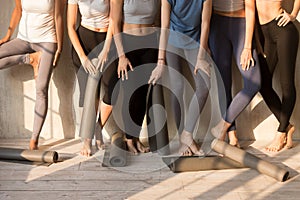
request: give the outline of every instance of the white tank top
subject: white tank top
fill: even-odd
[[[212,1],[213,5],[213,9],[217,11],[226,12],[228,12],[240,10],[245,8],[245,1],[243,0],[214,0]]]
[[[78,5],[81,16],[81,25],[89,27],[98,28],[107,28],[109,24],[109,22],[110,0],[68,0],[68,4],[76,4]]]
[[[55,28],[54,16],[55,0],[21,0],[22,6],[22,16],[20,21],[18,35],[17,37],[23,40],[33,43],[48,42],[52,42],[56,44],[57,40]]]

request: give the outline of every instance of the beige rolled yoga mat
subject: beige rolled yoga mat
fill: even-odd
[[[166,156],[162,158],[165,164],[167,164],[171,171],[176,172],[200,171],[209,170],[218,170],[227,169],[242,168],[247,167],[235,161],[225,157],[215,156],[207,156],[203,157],[195,156],[188,156],[174,157]]]
[[[127,154],[126,153],[126,146],[123,135],[122,133],[116,133],[112,136],[111,140],[111,144],[109,154],[109,162],[110,166],[115,167],[122,167],[126,165]]]
[[[277,180],[283,182],[287,180],[289,176],[289,172],[286,170],[275,165],[271,163],[261,159],[243,150],[228,144],[226,142],[218,140],[219,139],[214,139],[212,143],[211,144],[211,148],[218,153],[219,153],[235,161],[256,170],[261,173],[269,176],[272,177]]]
[[[43,162],[49,163],[53,163],[57,162],[58,158],[58,153],[54,151],[50,151],[34,150],[17,149],[11,148],[0,148],[0,159],[17,160],[24,161]]]

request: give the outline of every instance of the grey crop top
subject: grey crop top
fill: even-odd
[[[153,24],[157,13],[160,8],[160,0],[124,0],[123,11],[123,20],[125,23],[132,24]]]
[[[217,11],[226,12],[228,12],[240,10],[245,8],[245,1],[243,0],[214,0],[212,1],[213,5],[213,9]]]

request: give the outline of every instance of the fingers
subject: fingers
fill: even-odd
[[[195,68],[194,71],[194,75],[197,75],[198,68]]]
[[[54,68],[55,67],[60,56],[60,52],[56,51],[53,63]]]
[[[290,15],[285,11],[284,12],[276,17],[276,20],[280,20],[277,22],[277,25],[281,27],[281,26],[283,27],[287,25],[292,19]]]
[[[96,68],[89,59],[86,59],[84,63],[83,67],[87,73],[94,74],[96,74],[97,71]]]

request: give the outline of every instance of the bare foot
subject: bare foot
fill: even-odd
[[[231,124],[222,119],[215,127],[211,129],[211,132],[214,137],[222,141],[224,141],[226,138],[227,131]]]
[[[292,136],[295,130],[295,127],[291,124],[290,123],[287,129],[287,135],[286,148],[289,149],[293,147],[293,143]]]
[[[29,146],[29,150],[38,150],[38,140],[31,139],[30,142]]]
[[[129,152],[135,155],[139,154],[138,153],[138,152],[134,144],[133,139],[126,139],[126,141]]]
[[[180,138],[180,143],[187,146],[192,152],[193,154],[198,155],[203,155],[203,152],[196,143],[192,137],[192,134],[184,130],[181,135]],[[186,149],[187,151],[189,150],[187,149]],[[189,154],[189,152],[186,153]],[[183,153],[185,153],[184,151]]]
[[[99,150],[103,150],[107,147],[106,146],[102,140],[96,140],[96,149]]]
[[[80,154],[84,156],[88,156],[87,157],[91,156],[91,152],[92,140],[87,138],[85,139],[84,139],[82,148]]]
[[[191,149],[186,145],[181,143],[181,145],[179,149],[179,155],[182,156],[192,156],[193,154]]]
[[[279,151],[285,146],[286,142],[286,133],[281,132],[277,132],[275,137],[271,144],[266,147],[265,149],[268,151],[273,152],[277,152]]]
[[[40,62],[41,52],[39,52],[41,51],[29,54],[30,62],[31,66],[32,65],[34,72],[34,79],[36,79],[38,75],[39,64]]]
[[[136,141],[136,145],[139,152],[143,153],[147,153],[151,150],[150,149],[149,147],[145,147],[140,141],[138,138]]]
[[[228,132],[229,144],[238,148],[240,148],[240,145],[237,137],[236,132],[235,130],[231,131]]]

